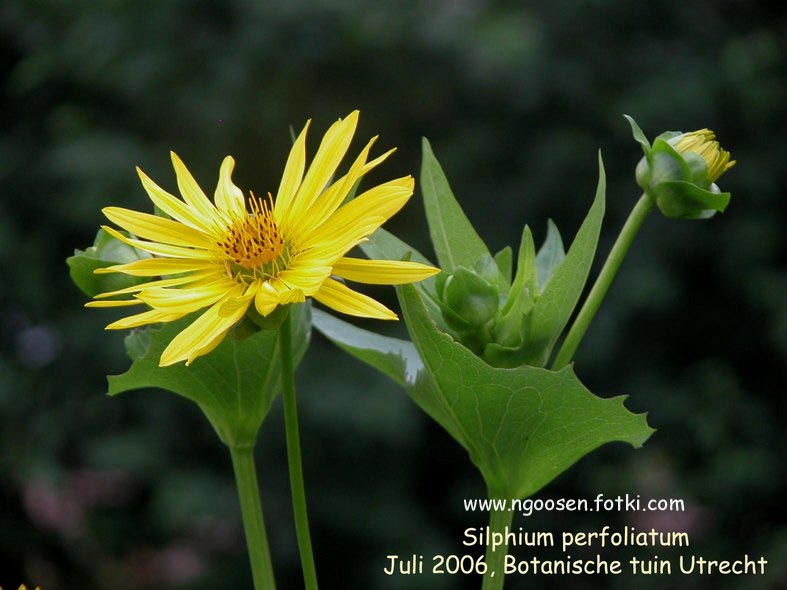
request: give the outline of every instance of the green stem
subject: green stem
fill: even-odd
[[[485,560],[487,569],[483,579],[482,590],[502,590],[504,586],[505,576],[505,560],[508,553],[508,543],[498,546],[493,552],[491,543],[487,545]],[[502,511],[490,510],[489,529],[490,533],[502,533],[504,540],[506,537],[506,528],[510,529],[513,518],[513,512],[508,510]],[[496,497],[490,494],[490,499]]]
[[[306,590],[316,590],[318,586],[309,528],[301,453],[294,380],[293,357],[290,314],[288,313],[280,328],[280,341],[284,413],[291,492],[296,530]]]
[[[242,515],[255,590],[273,590],[275,586],[272,562],[265,527],[253,454],[253,447],[230,447],[232,460],[241,507]]]
[[[595,283],[574,322],[559,351],[552,366],[552,370],[559,370],[570,362],[596,313],[633,241],[641,226],[654,204],[652,199],[644,193],[634,207],[623,227]]]

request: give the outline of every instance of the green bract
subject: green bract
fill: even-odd
[[[72,281],[86,294],[91,297],[103,292],[107,292],[121,289],[141,283],[149,279],[135,277],[119,273],[95,274],[96,269],[127,263],[144,258],[149,258],[150,254],[121,242],[102,229],[98,230],[93,246],[89,247],[83,251],[75,250],[74,255],[65,260],[69,267]]]
[[[722,193],[717,185],[710,178],[706,161],[701,155],[692,151],[679,152],[674,145],[685,135],[679,132],[666,132],[656,137],[652,145],[632,117],[625,115],[631,126],[634,138],[642,147],[644,154],[636,169],[636,179],[638,184],[655,202],[663,214],[670,218],[691,219],[705,219],[725,210],[730,200],[730,193]]]
[[[623,406],[623,396],[604,400],[589,392],[575,375],[571,365],[557,372],[544,368],[583,290],[596,249],[604,208],[604,171],[599,158],[599,183],[593,203],[567,254],[555,225],[550,222],[543,246],[536,252],[530,228],[524,228],[514,277],[510,247],[492,256],[463,213],[430,147],[425,140],[421,183],[432,239],[443,273],[418,285],[397,287],[403,314],[412,342],[366,332],[326,313],[314,310],[314,326],[343,349],[381,371],[403,386],[415,402],[463,446],[484,477],[491,497],[522,498],[533,494],[593,449],[612,441],[623,441],[637,447],[653,433],[644,416],[633,414]],[[382,229],[361,247],[372,258],[427,260],[421,254]]]
[[[470,226],[453,195],[427,143],[424,150],[424,177],[443,180],[423,185],[432,237],[442,247],[436,247],[438,258],[444,270],[436,279],[434,299],[440,310],[445,330],[489,364],[496,367],[546,366],[556,342],[568,322],[584,287],[595,252],[604,211],[605,182],[603,165],[599,157],[599,183],[595,200],[570,249],[566,255],[559,231],[553,222],[549,221],[546,239],[537,254],[530,228],[525,226],[519,248],[515,277],[511,277],[510,248],[493,257],[473,231],[475,247],[469,250],[456,232],[450,234],[445,220],[454,219],[453,228]]]

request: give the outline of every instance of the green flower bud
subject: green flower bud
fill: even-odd
[[[451,275],[447,278],[443,287],[442,299],[444,304],[452,313],[444,314],[445,320],[450,327],[457,330],[478,329],[483,328],[497,313],[499,302],[499,293],[497,288],[475,272],[460,267]]]
[[[714,182],[736,162],[730,160],[730,153],[720,147],[713,132],[707,129],[687,133],[667,132],[658,136],[651,145],[632,118],[627,117],[632,127],[634,137],[642,145],[644,156],[637,166],[635,175],[638,184],[655,202],[664,215],[671,218],[702,219],[710,217],[726,208],[730,199],[730,193],[723,193]]]

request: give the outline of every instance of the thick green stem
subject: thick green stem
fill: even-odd
[[[559,370],[568,364],[572,359],[590,324],[593,319],[637,233],[654,204],[653,199],[644,193],[634,207],[622,229],[598,277],[574,322],[559,351],[552,366],[552,370]]]
[[[280,326],[280,338],[284,414],[291,492],[296,530],[306,590],[316,590],[318,586],[309,528],[306,498],[302,464],[294,380],[293,357],[290,313]]]
[[[492,543],[487,545],[485,561],[487,566],[487,569],[483,579],[482,590],[502,590],[504,586],[505,576],[505,560],[508,553],[508,544],[506,543],[492,550]],[[501,533],[505,540],[507,531],[511,526],[513,518],[513,512],[508,510],[500,511],[492,509],[490,512],[489,529],[490,533]],[[491,494],[490,499],[495,498]]]
[[[242,513],[242,515],[255,590],[273,590],[275,586],[272,562],[265,527],[253,454],[253,447],[230,447],[230,449]]]

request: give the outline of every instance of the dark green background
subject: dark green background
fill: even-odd
[[[150,206],[133,170],[137,163],[171,191],[175,185],[167,151],[174,148],[211,192],[222,156],[231,153],[238,159],[237,183],[258,192],[276,189],[290,140],[288,128],[313,117],[316,132],[356,107],[362,110],[360,137],[381,133],[379,148],[400,147],[374,180],[418,171],[421,134],[429,137],[467,213],[493,249],[517,242],[523,223],[530,222],[540,242],[549,216],[571,237],[589,205],[596,183],[596,149],[602,148],[609,178],[608,210],[599,253],[605,255],[638,193],[632,174],[640,153],[621,114],[632,113],[650,136],[668,129],[713,128],[739,163],[721,182],[734,196],[728,212],[706,223],[673,221],[655,214],[648,220],[577,357],[577,372],[600,395],[630,393],[629,408],[647,412],[657,432],[640,451],[614,444],[590,455],[544,490],[541,497],[595,497],[596,493],[685,498],[691,511],[657,517],[654,526],[676,526],[690,532],[694,551],[712,559],[764,554],[771,564],[766,578],[513,578],[507,588],[775,588],[786,582],[787,530],[778,515],[785,501],[784,367],[787,350],[787,273],[785,269],[786,27],[780,2],[641,2],[588,0],[493,4],[470,0],[411,3],[159,1],[54,2],[15,0],[0,5],[2,89],[0,96],[0,255],[2,262],[0,317],[0,585],[39,584],[45,589],[249,588],[250,578],[228,455],[196,407],[167,393],[143,392],[107,399],[105,376],[126,368],[121,335],[101,329],[117,313],[82,309],[85,298],[70,282],[63,260],[75,248],[89,246],[107,203],[145,210]],[[478,588],[478,578],[389,578],[380,574],[387,554],[459,553],[462,529],[484,524],[484,515],[463,513],[461,498],[483,496],[483,484],[458,444],[420,413],[400,389],[317,337],[298,375],[305,466],[318,568],[324,588]],[[258,455],[263,497],[280,588],[300,587],[288,490],[279,402],[263,426]],[[552,514],[514,522],[530,529],[590,529],[604,524],[650,526],[638,515]],[[387,227],[429,253],[420,193]],[[396,307],[393,290],[371,291]]]

